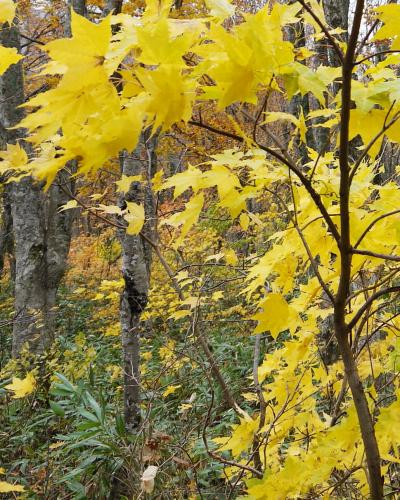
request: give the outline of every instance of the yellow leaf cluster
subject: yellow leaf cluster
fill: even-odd
[[[14,392],[12,397],[15,399],[22,398],[30,394],[35,390],[36,386],[36,381],[34,376],[31,371],[23,380],[17,377],[13,377],[12,382],[4,387],[9,390]]]

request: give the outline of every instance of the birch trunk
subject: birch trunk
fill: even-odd
[[[13,327],[13,355],[18,356],[25,343],[32,352],[41,353],[50,345],[54,337],[56,297],[58,285],[65,270],[67,253],[69,249],[72,220],[72,213],[58,213],[59,207],[66,202],[67,198],[57,185],[52,186],[47,194],[43,193],[40,185],[30,178],[24,178],[21,182],[11,184],[7,192],[10,207],[7,212],[12,218],[6,223],[12,230],[12,239],[14,244],[15,272],[15,315]],[[20,129],[9,130],[23,118],[23,111],[18,106],[24,102],[24,85],[22,64],[17,64],[10,67],[0,80],[0,131],[2,146],[8,143],[23,142],[24,131]],[[0,31],[3,45],[20,49],[20,41],[18,25],[6,26]],[[8,234],[8,248],[11,234]]]
[[[147,303],[150,279],[151,257],[151,249],[144,239],[139,235],[129,235],[124,232],[120,234],[122,248],[122,273],[124,280],[124,289],[121,297],[120,314],[123,356],[124,386],[124,410],[125,424],[127,431],[132,432],[140,424],[140,334],[141,328],[140,317]],[[152,237],[154,230],[153,223],[155,215],[155,210],[151,190],[150,179],[156,168],[156,157],[155,153],[156,139],[148,137],[148,133],[143,133],[137,149],[132,153],[125,152],[121,153],[121,166],[122,174],[128,176],[143,174],[148,180],[148,184],[132,183],[129,190],[121,200],[121,206],[125,207],[126,201],[145,204],[146,221],[143,231],[148,237]]]

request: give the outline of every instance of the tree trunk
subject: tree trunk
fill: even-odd
[[[347,41],[348,35],[349,0],[322,0],[323,7],[326,20],[329,26],[333,29],[340,28],[345,31],[341,36],[343,40]],[[336,339],[332,335],[334,331],[334,323],[333,314],[324,320],[321,325],[321,336],[322,346],[321,353],[323,360],[326,365],[330,365],[338,361],[339,355],[339,351]],[[324,62],[324,64],[333,67],[341,66],[341,63],[335,51],[324,42],[317,45],[318,59]],[[316,148],[319,152],[331,150],[330,138],[328,129],[322,127],[314,128],[314,133]],[[316,109],[320,106],[313,97],[310,97],[314,103],[311,108]],[[340,89],[337,84],[333,84],[333,93],[336,94]]]
[[[131,432],[140,424],[140,372],[139,368],[140,360],[140,317],[147,303],[150,279],[151,257],[151,248],[140,235],[131,235],[121,232],[120,237],[122,248],[122,273],[125,285],[121,298],[120,314],[123,356],[124,384],[124,411],[126,430]],[[122,174],[128,176],[143,174],[148,179],[147,183],[132,183],[129,190],[120,201],[121,207],[126,207],[126,201],[145,204],[146,222],[142,232],[151,238],[153,234],[153,223],[155,216],[155,210],[151,190],[150,180],[156,168],[156,157],[155,153],[156,137],[150,138],[146,131],[142,136],[138,146],[133,153],[123,152],[121,156],[121,166]]]
[[[347,39],[349,11],[350,0],[322,0],[323,7],[326,20],[329,26],[333,29],[339,28],[345,31],[341,37],[345,42]],[[335,51],[330,47],[325,45],[326,56],[327,65],[334,67],[340,66],[340,61]]]
[[[5,260],[8,255],[10,261],[11,273],[12,280],[15,276],[15,262],[13,256],[13,239],[12,220],[10,194],[10,187],[7,185],[3,187],[3,191],[1,195],[1,202],[2,211],[0,215],[0,278],[4,270]]]
[[[87,17],[87,11],[86,0],[67,0],[67,7],[65,15],[64,27],[64,31],[65,37],[72,37],[71,26],[71,8],[78,14],[84,17]]]
[[[58,212],[58,208],[68,200],[58,186],[52,186],[47,194],[43,193],[40,185],[31,178],[24,179],[7,187],[10,204],[9,213],[12,219],[7,222],[8,227],[12,227],[15,256],[15,316],[13,328],[13,355],[18,356],[25,342],[33,353],[39,353],[48,347],[54,338],[56,295],[60,280],[64,272],[69,248],[72,220],[72,213]],[[20,129],[8,130],[19,122],[23,116],[23,110],[17,106],[24,102],[24,88],[22,63],[10,67],[0,80],[0,131],[2,146],[8,143],[15,143],[18,139],[28,150],[28,145],[22,143],[24,132]],[[20,49],[19,31],[16,24],[11,27],[5,26],[1,31],[1,41],[3,45]]]
[[[348,382],[351,390],[363,441],[367,465],[371,500],[383,500],[383,485],[379,450],[374,430],[373,416],[369,409],[366,396],[349,342],[349,328],[346,322],[346,308],[351,286],[352,272],[352,258],[350,212],[350,188],[351,182],[349,162],[350,154],[349,133],[350,113],[352,102],[352,80],[357,43],[364,10],[364,0],[357,0],[352,28],[342,66],[342,81],[341,92],[342,102],[340,120],[340,137],[338,158],[340,170],[340,184],[339,188],[340,198],[340,277],[334,305],[334,319],[335,333],[341,354]]]
[[[122,0],[106,0],[106,2],[105,6],[103,10],[104,15],[107,15],[112,12],[113,14],[117,14],[121,12],[122,8]]]

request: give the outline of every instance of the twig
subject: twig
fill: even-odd
[[[351,251],[354,254],[364,255],[385,260],[389,260],[397,262],[400,262],[400,256],[386,254],[378,253],[371,251],[367,250],[363,250],[352,248]]]
[[[392,215],[394,215],[400,213],[400,209],[397,209],[382,215],[373,220],[367,227],[363,232],[353,247],[353,249],[357,249],[363,239],[368,233],[376,223],[383,219]]]
[[[211,391],[211,401],[208,409],[203,428],[202,433],[202,437],[204,445],[209,456],[213,458],[226,465],[233,466],[243,470],[249,471],[257,477],[262,478],[263,474],[258,470],[248,465],[243,464],[230,460],[224,458],[211,450],[209,447],[206,433],[208,425],[210,424],[211,414],[213,408],[214,400],[214,393],[215,392]]]
[[[241,414],[243,413],[240,407],[235,400],[230,391],[220,371],[217,363],[211,351],[210,350],[207,342],[198,330],[197,322],[195,324],[195,332],[203,351],[206,356],[211,368],[212,373],[220,386],[225,399],[228,404],[236,413]],[[183,291],[175,277],[175,274],[162,254],[157,244],[141,231],[140,236],[152,247],[165,271],[170,279],[173,287],[181,301],[185,299]]]
[[[300,180],[310,195],[320,212],[328,226],[329,229],[336,241],[339,245],[340,239],[340,235],[336,226],[329,215],[327,210],[322,201],[321,197],[312,185],[312,183],[293,161],[290,161],[281,154],[273,149],[264,145],[257,143],[258,147],[272,156],[288,167]],[[188,123],[208,130],[217,134],[234,139],[239,142],[243,143],[244,141],[243,137],[233,133],[224,131],[203,123],[191,120]]]
[[[366,301],[359,309],[352,319],[348,324],[348,329],[351,330],[357,323],[363,315],[365,311],[369,308],[372,303],[379,298],[384,295],[400,292],[400,286],[392,286],[378,291],[370,296]]]
[[[389,50],[385,50],[377,52],[368,56],[366,56],[362,59],[358,61],[354,62],[354,66],[361,64],[367,60],[377,56],[382,55],[389,53],[399,53],[400,51],[400,50],[395,50],[387,49]]]
[[[335,40],[329,32],[328,28],[326,27],[318,16],[308,4],[303,0],[298,0],[298,1],[303,7],[312,17],[319,26],[326,36],[327,37],[338,56],[341,63],[342,62],[343,63],[344,58],[341,50]]]

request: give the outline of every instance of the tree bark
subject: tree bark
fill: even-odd
[[[52,186],[47,194],[43,193],[40,185],[31,178],[25,179],[6,188],[10,207],[8,211],[12,219],[7,222],[8,228],[12,227],[12,231],[15,253],[15,315],[13,327],[13,355],[17,356],[26,342],[32,352],[39,353],[48,347],[54,338],[56,295],[60,280],[64,272],[69,248],[72,220],[72,213],[58,212],[58,208],[68,200],[58,186]],[[19,141],[29,151],[28,145],[23,141],[24,131],[20,129],[9,130],[23,118],[23,110],[18,106],[24,102],[24,87],[22,62],[10,67],[0,80],[0,134],[2,145]],[[0,33],[2,45],[20,49],[19,28],[15,23],[12,27],[5,25]]]
[[[139,235],[131,235],[121,232],[120,237],[122,248],[122,273],[124,280],[124,288],[121,298],[120,313],[123,359],[124,383],[124,409],[125,425],[128,432],[132,432],[140,424],[140,333],[141,329],[140,316],[147,304],[149,288],[152,250],[148,243]],[[127,202],[141,203],[145,206],[146,221],[142,231],[151,239],[154,231],[155,208],[151,191],[150,180],[155,171],[157,159],[155,153],[156,137],[150,138],[147,130],[142,136],[138,146],[133,153],[123,152],[121,156],[121,166],[122,174],[128,176],[143,174],[149,180],[142,184],[136,182],[132,183],[129,190],[119,202],[124,209]]]
[[[0,216],[0,278],[3,272],[6,258],[8,255],[10,262],[11,276],[14,281],[15,275],[15,261],[13,257],[14,252],[13,249],[13,239],[12,220],[10,194],[10,187],[7,185],[2,188],[4,190],[1,194],[1,201],[0,201],[2,209]]]
[[[71,24],[71,10],[74,10],[78,14],[84,17],[88,16],[87,9],[86,0],[68,0],[65,15],[64,27],[64,31],[65,37],[72,37]]]
[[[349,9],[350,4],[349,0],[322,0],[323,8],[326,20],[330,28],[334,29],[339,28],[345,31],[341,36],[342,40],[347,40]],[[327,65],[334,67],[340,66],[340,61],[335,51],[330,46],[326,46],[327,59]]]
[[[107,0],[105,6],[103,10],[104,15],[107,15],[112,12],[113,14],[117,14],[121,12],[122,8],[122,0]]]

